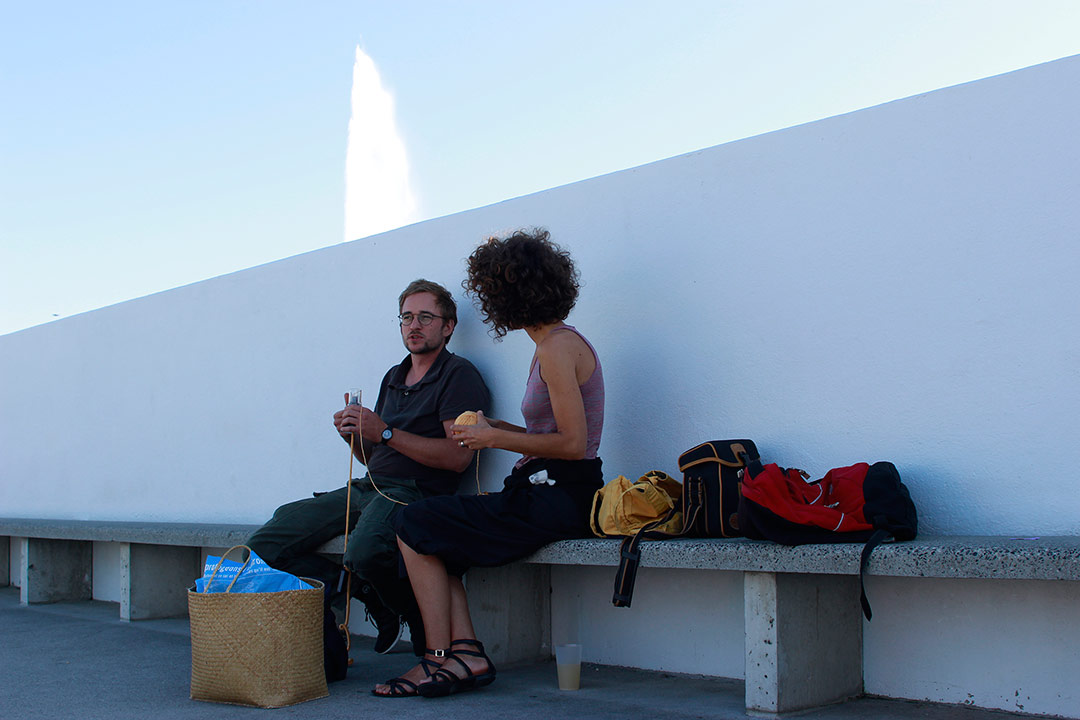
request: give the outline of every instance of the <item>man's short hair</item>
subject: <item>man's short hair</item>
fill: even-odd
[[[402,309],[406,299],[412,295],[425,292],[433,295],[440,313],[445,321],[453,321],[456,329],[457,317],[457,305],[449,291],[440,284],[420,278],[411,282],[399,296],[399,314]],[[447,337],[447,344],[452,335]]]

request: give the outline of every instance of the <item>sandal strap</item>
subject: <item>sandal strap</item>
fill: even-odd
[[[435,672],[434,677],[439,679],[448,681],[463,680],[473,676],[475,674],[469,666],[453,653],[449,653],[442,666]],[[446,662],[453,660],[464,669],[465,675],[459,675],[446,667]]]
[[[398,677],[387,680],[384,684],[388,686],[391,691],[384,696],[392,697],[408,695],[410,690],[415,694],[418,690],[418,686],[411,681],[403,677]]]
[[[480,652],[484,652],[484,648],[483,644],[479,641],[474,639],[460,639],[451,641],[451,646],[462,644],[470,645],[479,649]]]
[[[469,667],[463,663],[461,664],[467,674],[460,676],[449,670],[444,667],[440,667],[433,675],[434,680],[438,682],[453,682],[465,680],[475,675]]]
[[[446,655],[446,659],[448,660],[452,658],[460,662],[460,660],[454,656],[460,655],[481,658],[486,658],[487,656],[482,652],[460,649],[458,650],[453,650]]]
[[[410,695],[418,695],[419,685],[404,677],[397,677],[387,680],[383,683],[389,687],[390,692],[381,695],[385,697],[398,697]],[[423,668],[426,678],[438,677],[437,673],[441,669],[438,663],[423,656],[417,663]],[[426,652],[434,655],[436,651],[428,650]]]
[[[448,653],[447,658],[456,654],[485,659],[490,663],[490,660],[485,653],[483,645],[480,641],[471,639],[461,639],[451,641],[451,648]],[[468,645],[477,649],[472,650],[461,648],[455,648],[454,645]]]
[[[467,656],[485,659],[489,668],[493,667],[491,661],[483,651],[482,644],[477,641],[467,640],[454,641],[454,643],[470,644],[480,648],[480,652],[464,649],[452,649],[448,652],[442,665],[432,676],[441,681],[449,681],[466,680],[477,675],[459,656]],[[446,663],[452,660],[464,669],[465,675],[459,675],[446,667]]]

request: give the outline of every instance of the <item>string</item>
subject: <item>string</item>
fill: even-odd
[[[345,525],[343,556],[343,564],[346,574],[346,596],[344,621],[338,628],[344,633],[347,655],[351,649],[351,635],[349,629],[352,603],[351,586],[352,573],[344,565],[344,557],[347,550],[350,531],[349,523],[351,514],[351,489],[353,469],[355,434],[350,436],[349,468],[346,489],[346,502]],[[348,665],[352,666],[352,658],[348,656]]]
[[[353,464],[355,456],[355,438],[362,433],[362,411],[357,421],[357,432],[350,434],[350,446],[348,476],[347,481],[345,525],[343,553],[343,560],[347,551],[350,532],[351,508],[351,489],[353,473]],[[349,629],[351,618],[351,607],[352,601],[351,588],[352,574],[344,564],[346,575],[346,606],[344,623],[338,626],[345,636],[346,648],[347,652],[351,650],[351,636]],[[360,449],[362,460],[365,466],[367,477],[373,488],[383,497],[397,504],[406,505],[405,503],[385,495],[374,482],[369,470],[363,440],[361,435]],[[349,667],[354,663],[350,656],[348,661]]]
[[[479,495],[488,494],[481,491],[480,480],[479,460],[480,456],[480,450],[477,448],[475,457],[476,475],[477,494]]]
[[[345,528],[343,554],[347,551],[350,531],[351,499],[351,488],[353,472],[353,463],[355,455],[355,439],[358,434],[362,434],[362,412],[357,421],[357,432],[350,435],[349,469],[347,483]],[[351,587],[352,573],[346,568],[347,577],[346,582],[346,600],[345,621],[339,627],[345,634],[347,651],[351,650],[351,638],[349,631],[352,598],[351,593]],[[363,441],[361,436],[360,448],[361,458],[365,467],[367,479],[379,495],[391,502],[405,506],[407,503],[387,496],[376,484],[370,472]],[[480,452],[477,448],[475,461],[477,494],[481,495],[487,493],[481,492],[479,462]],[[349,662],[350,667],[353,663],[351,656]]]
[[[405,506],[407,503],[388,496],[378,487],[370,473],[370,469],[367,467],[368,463],[363,442],[361,439],[360,447],[362,459],[366,469],[366,475],[372,487],[384,498],[394,503]],[[360,433],[362,428],[362,412],[361,414],[361,419],[358,420],[358,427],[357,432]]]

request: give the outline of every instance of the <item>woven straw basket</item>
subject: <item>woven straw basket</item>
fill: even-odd
[[[199,593],[189,588],[188,599],[192,650],[191,699],[268,708],[282,707],[329,695],[323,665],[323,583],[305,578],[314,588],[270,593]]]

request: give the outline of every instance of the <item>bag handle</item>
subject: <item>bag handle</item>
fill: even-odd
[[[749,474],[749,480],[763,471],[763,467],[760,461],[760,457],[755,457],[751,460],[747,453],[745,451],[738,453],[738,458],[740,458],[745,469]]]
[[[248,553],[247,557],[224,592],[229,593],[238,579],[240,575],[250,563],[253,554],[251,548],[243,544],[239,544],[231,547],[222,554],[205,586],[203,593],[209,592],[211,586],[214,578],[219,570],[227,555],[234,550],[240,548],[246,549]]]
[[[640,563],[641,553],[640,543],[642,539],[649,536],[650,531],[670,521],[681,509],[677,504],[662,518],[652,521],[644,526],[632,537],[625,537],[620,546],[620,560],[618,569],[616,573],[612,603],[616,607],[630,607],[636,578],[636,573]],[[665,537],[666,535],[657,534],[652,537]]]
[[[887,540],[892,536],[890,532],[884,529],[876,529],[864,546],[860,559],[860,571],[859,575],[860,589],[860,601],[864,616],[869,622],[872,617],[872,611],[865,590],[864,579],[871,554],[878,545]]]
[[[736,458],[736,461],[729,461],[721,459],[719,453],[716,448],[715,441],[706,442],[694,447],[682,454],[681,458],[703,447],[708,446],[712,451],[714,455],[704,457],[690,461],[685,464],[680,464],[679,468],[680,472],[684,472],[688,469],[704,463],[717,463],[724,466],[737,468],[745,466],[745,459],[740,463],[739,459],[744,457],[746,454],[745,446],[739,442],[732,442],[729,446]]]

